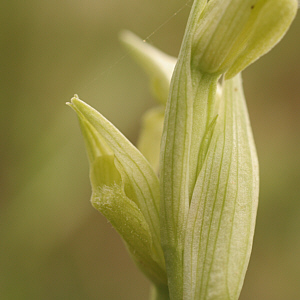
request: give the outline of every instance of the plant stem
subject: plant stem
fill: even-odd
[[[168,286],[161,286],[153,285],[151,288],[150,296],[150,300],[170,300]]]

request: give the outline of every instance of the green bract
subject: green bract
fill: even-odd
[[[258,163],[242,87],[241,70],[271,49],[284,35],[296,14],[297,0],[195,0],[191,12],[178,61],[147,44],[128,31],[122,33],[121,39],[135,59],[148,73],[155,95],[161,104],[145,114],[137,150],[116,128],[100,114],[75,96],[69,105],[77,112],[85,139],[90,165],[90,176],[92,187],[92,204],[108,219],[123,238],[135,262],[154,284],[151,299],[194,300],[237,300],[242,287],[251,252],[255,223],[258,198]]]
[[[160,242],[159,215],[159,186],[158,179],[150,165],[135,147],[108,121],[102,115],[80,100],[75,96],[69,105],[75,110],[79,118],[87,149],[90,163],[90,175],[93,193],[91,199],[93,206],[106,216],[123,238],[137,264],[149,277],[152,281],[158,284],[166,284],[164,260]]]

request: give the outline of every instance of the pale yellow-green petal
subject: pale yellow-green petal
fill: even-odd
[[[142,126],[137,145],[138,148],[148,161],[156,172],[158,175],[159,163],[160,151],[161,137],[163,129],[164,115],[164,107],[156,107],[146,112],[143,118],[142,122]]]
[[[258,2],[253,8],[253,13],[249,19],[248,22],[236,43],[230,53],[234,53],[236,49],[244,45],[245,49],[241,51],[239,55],[226,73],[226,78],[230,78],[234,76],[274,47],[283,37],[287,31],[296,15],[297,9],[297,0],[271,0],[273,1]]]
[[[171,79],[177,59],[164,53],[158,49],[144,41],[130,31],[125,31],[125,30],[120,33],[120,38],[123,43],[137,62],[145,71],[148,75],[150,79],[151,84],[151,88],[155,97],[162,103],[165,104],[167,100],[169,91],[169,87]]]
[[[157,263],[163,271],[165,266],[160,242],[159,215],[159,188],[158,179],[155,173],[147,161],[137,149],[109,122],[99,113],[76,97],[74,97],[69,105],[76,111],[80,121],[88,152],[91,168],[91,181],[94,192],[100,193],[99,187],[104,186],[108,187],[115,184],[123,190],[125,196],[137,206],[141,213],[149,229],[152,242],[151,251],[151,259]],[[131,251],[134,251],[131,246]]]
[[[198,21],[198,28],[194,34],[192,63],[195,68],[199,68],[202,72],[223,74],[228,71],[227,78],[232,77],[268,51],[278,43],[285,33],[296,15],[297,9],[297,0],[211,0],[208,3],[202,15]]]

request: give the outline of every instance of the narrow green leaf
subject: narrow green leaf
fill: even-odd
[[[137,61],[150,77],[152,90],[154,95],[161,103],[165,104],[167,100],[169,91],[169,87],[171,79],[177,59],[164,53],[141,39],[130,31],[125,31],[125,30],[120,33],[120,38],[123,43],[130,52],[133,58]]]
[[[189,212],[185,237],[184,260],[184,299],[207,300],[223,299],[238,300],[251,252],[254,230],[258,198],[258,163],[242,87],[241,77],[238,75],[232,79],[224,82],[222,97],[219,109],[219,114],[207,155],[204,164],[198,177]]]

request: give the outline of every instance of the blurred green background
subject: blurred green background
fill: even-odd
[[[131,30],[152,43],[170,54],[177,56],[191,4],[185,0],[134,0],[40,1],[36,0],[18,1],[0,1],[1,47],[1,100],[0,120],[1,124],[0,223],[0,299],[113,299],[131,300],[148,299],[149,284],[130,259],[121,240],[104,218],[89,204],[90,188],[88,177],[88,165],[83,142],[75,114],[65,103],[76,93],[84,100],[99,110],[121,130],[132,142],[136,142],[142,113],[154,105],[146,77],[130,58],[118,42],[118,32],[124,28]],[[300,299],[300,53],[300,18],[298,17],[280,45],[244,72],[244,86],[261,166],[261,183],[260,202],[253,253],[240,300],[293,300]]]

